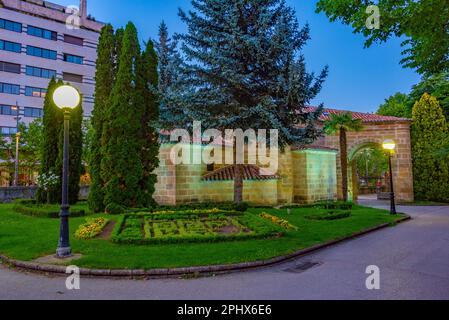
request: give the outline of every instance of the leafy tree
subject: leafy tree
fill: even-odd
[[[18,130],[22,133],[21,140],[20,163],[23,168],[27,168],[30,176],[39,171],[41,155],[43,139],[43,125],[41,119],[36,119],[27,127],[24,125]]]
[[[103,136],[104,125],[106,112],[109,106],[110,96],[114,82],[115,74],[116,44],[117,38],[122,36],[114,37],[114,31],[112,25],[106,25],[101,32],[97,51],[95,100],[92,118],[92,139],[90,149],[89,170],[91,177],[91,184],[89,198],[88,200],[90,209],[95,212],[103,212],[105,208],[104,205],[104,181],[102,177],[101,167],[101,163],[103,155],[103,147],[105,143]]]
[[[309,37],[309,26],[300,29],[293,9],[287,6],[283,0],[238,1],[230,0],[192,0],[194,10],[187,13],[180,9],[180,17],[187,25],[189,33],[178,36],[183,41],[182,52],[189,63],[181,67],[182,75],[179,86],[180,90],[168,104],[185,117],[172,119],[180,125],[185,125],[193,120],[202,121],[204,129],[214,128],[219,130],[232,129],[279,129],[280,147],[292,144],[312,142],[320,133],[314,125],[322,111],[322,107],[315,114],[305,114],[304,108],[319,92],[327,74],[327,68],[318,76],[306,72],[304,58],[300,52]],[[235,163],[234,197],[236,202],[241,202],[243,189],[242,164]]]
[[[347,142],[347,132],[357,132],[363,130],[363,125],[360,119],[353,119],[352,114],[348,112],[331,116],[331,119],[325,123],[325,132],[330,135],[339,134],[340,142],[340,157],[342,176],[342,182],[343,200],[348,202],[348,165]]]
[[[364,150],[361,154],[357,156],[356,161],[358,176],[368,178],[377,178],[382,176],[388,169],[388,162],[384,152],[376,148],[371,148]]]
[[[106,209],[119,206],[134,207],[139,206],[139,202],[142,198],[142,191],[140,185],[143,174],[143,166],[140,158],[141,150],[141,141],[140,136],[142,128],[141,120],[144,114],[145,107],[136,87],[138,78],[136,72],[139,68],[140,56],[140,47],[135,26],[130,22],[126,27],[123,39],[118,70],[112,91],[109,106],[105,113],[103,132],[104,145],[102,155],[101,170],[105,185],[105,191],[104,204]]]
[[[140,154],[140,158],[143,168],[143,172],[140,183],[141,194],[142,198],[139,200],[139,204],[145,207],[148,207],[154,204],[153,195],[155,191],[155,184],[157,181],[157,176],[153,173],[159,165],[159,135],[154,125],[159,121],[159,103],[157,94],[158,82],[158,58],[152,41],[148,41],[146,45],[145,51],[141,54],[140,61],[138,65],[137,86],[137,95],[142,101],[138,103],[143,105],[143,113],[141,119],[141,128],[139,136],[141,140]]]
[[[46,96],[44,100],[44,105],[43,109],[44,113],[43,120],[43,128],[42,149],[40,153],[41,157],[41,162],[40,175],[47,174],[51,172],[57,172],[57,163],[59,155],[59,143],[63,121],[63,115],[61,111],[54,103],[52,97],[53,97],[53,93],[57,87],[64,83],[60,80],[57,82],[53,77],[49,83]],[[57,203],[60,198],[60,193],[57,186],[48,191],[44,190],[40,188],[37,193],[37,200],[41,203],[46,203],[48,198],[51,203]],[[50,197],[47,198],[47,193],[50,193]]]
[[[386,99],[385,103],[380,106],[377,114],[384,116],[392,116],[402,118],[411,118],[411,110],[409,107],[409,97],[405,94],[400,93],[396,93],[396,94]]]
[[[333,21],[337,20],[352,27],[355,33],[362,33],[367,39],[364,47],[369,47],[374,43],[380,43],[385,42],[392,37],[407,37],[403,44],[404,49],[401,63],[406,67],[415,69],[421,74],[430,75],[449,70],[449,26],[448,22],[449,12],[449,7],[446,0],[379,0],[375,1],[369,0],[319,0],[317,4],[317,12],[323,12]],[[366,13],[367,7],[374,4],[380,8],[380,29],[369,30],[366,26],[366,22],[372,13]]]
[[[435,157],[435,150],[439,150],[446,146],[449,135],[449,128],[441,107],[436,98],[425,93],[419,102],[415,104],[413,111],[412,140],[415,197],[420,200],[449,201],[449,165],[446,159]]]
[[[416,102],[418,102],[425,93],[427,93],[431,95],[437,99],[443,109],[443,113],[445,114],[447,121],[449,121],[449,72],[443,72],[424,79],[418,84],[414,86],[410,94],[409,101],[409,109],[412,110]]]

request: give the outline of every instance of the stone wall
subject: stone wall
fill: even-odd
[[[5,203],[11,202],[17,199],[34,199],[35,196],[38,188],[36,187],[1,187],[0,190],[0,202]]]
[[[313,203],[318,201],[333,200],[337,199],[337,189],[336,152],[332,151],[310,150],[302,150],[300,151],[294,151],[292,156],[293,162],[293,179],[294,183],[293,194],[293,202],[298,203]]]

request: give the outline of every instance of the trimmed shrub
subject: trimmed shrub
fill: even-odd
[[[54,206],[41,205],[37,204],[37,202],[33,200],[19,200],[14,203],[13,210],[18,213],[29,216],[40,218],[49,218],[56,219],[60,217],[60,209]],[[86,215],[85,210],[76,210],[70,209],[70,217],[82,217]]]
[[[343,219],[348,218],[351,216],[351,212],[347,211],[330,211],[322,213],[306,216],[305,218],[310,220],[327,221],[331,221]]]

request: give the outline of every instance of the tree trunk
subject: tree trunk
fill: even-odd
[[[342,128],[341,130],[340,128],[340,155],[341,163],[342,179],[342,183],[343,201],[347,202],[348,200],[348,165],[347,144],[347,135],[346,130]]]
[[[47,190],[47,204],[50,205],[51,204],[50,195],[51,195],[49,190],[48,192]]]
[[[234,189],[234,199],[235,203],[242,203],[243,201],[243,165],[239,164],[236,164],[235,167]]]

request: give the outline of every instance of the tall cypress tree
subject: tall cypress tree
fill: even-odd
[[[185,110],[186,116],[183,120],[201,120],[204,128],[231,129],[278,129],[281,146],[311,142],[321,133],[316,128],[315,123],[322,111],[321,107],[315,114],[306,114],[303,109],[319,92],[327,75],[327,68],[317,76],[306,72],[304,59],[300,51],[310,37],[308,25],[300,30],[294,10],[286,5],[284,0],[192,0],[194,10],[187,13],[180,11],[180,17],[187,25],[189,33],[181,35],[183,53],[189,64],[182,68],[184,85],[189,89],[179,93],[171,105]],[[235,202],[242,202],[242,166],[238,164],[235,167]]]
[[[60,109],[53,103],[53,93],[58,86],[62,84],[62,80],[57,82],[53,77],[49,83],[46,96],[44,100],[44,105],[43,109],[44,113],[43,120],[43,138],[41,154],[41,163],[40,174],[47,174],[51,172],[61,177],[62,171],[59,173],[57,164],[59,153],[59,142],[61,130],[63,122],[63,115]],[[57,203],[60,198],[60,193],[58,187],[53,188],[55,189],[49,191],[49,196],[46,191],[39,189],[36,197],[38,202],[43,203],[47,203],[47,195],[51,203]]]
[[[155,191],[154,185],[157,181],[157,177],[154,173],[159,164],[159,151],[158,132],[155,128],[155,125],[159,119],[159,103],[157,95],[158,81],[158,58],[151,39],[146,45],[146,50],[142,53],[138,67],[138,76],[137,89],[139,98],[141,98],[144,107],[143,114],[141,121],[141,128],[140,137],[142,145],[141,146],[140,158],[143,166],[143,174],[140,183],[140,187],[142,191],[142,197],[139,203],[146,207],[154,204],[153,195]]]
[[[415,105],[413,111],[412,139],[414,182],[415,197],[420,200],[449,201],[449,165],[446,159],[435,156],[436,152],[444,147],[449,139],[449,128],[441,107],[436,98],[426,93],[422,97]]]
[[[89,197],[89,206],[92,211],[97,212],[103,212],[105,208],[104,205],[104,181],[101,175],[101,170],[102,148],[104,143],[103,134],[103,130],[105,117],[105,113],[109,105],[109,100],[114,81],[116,46],[113,27],[107,24],[101,31],[97,52],[96,73],[95,77],[96,81],[95,96],[95,101],[92,119],[92,124],[94,132],[91,148],[90,170],[91,180],[92,180]]]
[[[113,212],[112,208],[120,206],[134,207],[139,205],[139,200],[142,199],[140,184],[143,174],[143,167],[140,159],[141,149],[141,141],[140,137],[142,124],[141,120],[144,114],[144,105],[136,89],[138,64],[140,60],[140,47],[135,26],[129,21],[124,33],[120,54],[119,65],[115,83],[111,95],[110,106],[106,112],[103,133],[105,144],[103,148],[102,169],[102,176],[105,182],[105,193],[104,202],[107,212]]]

